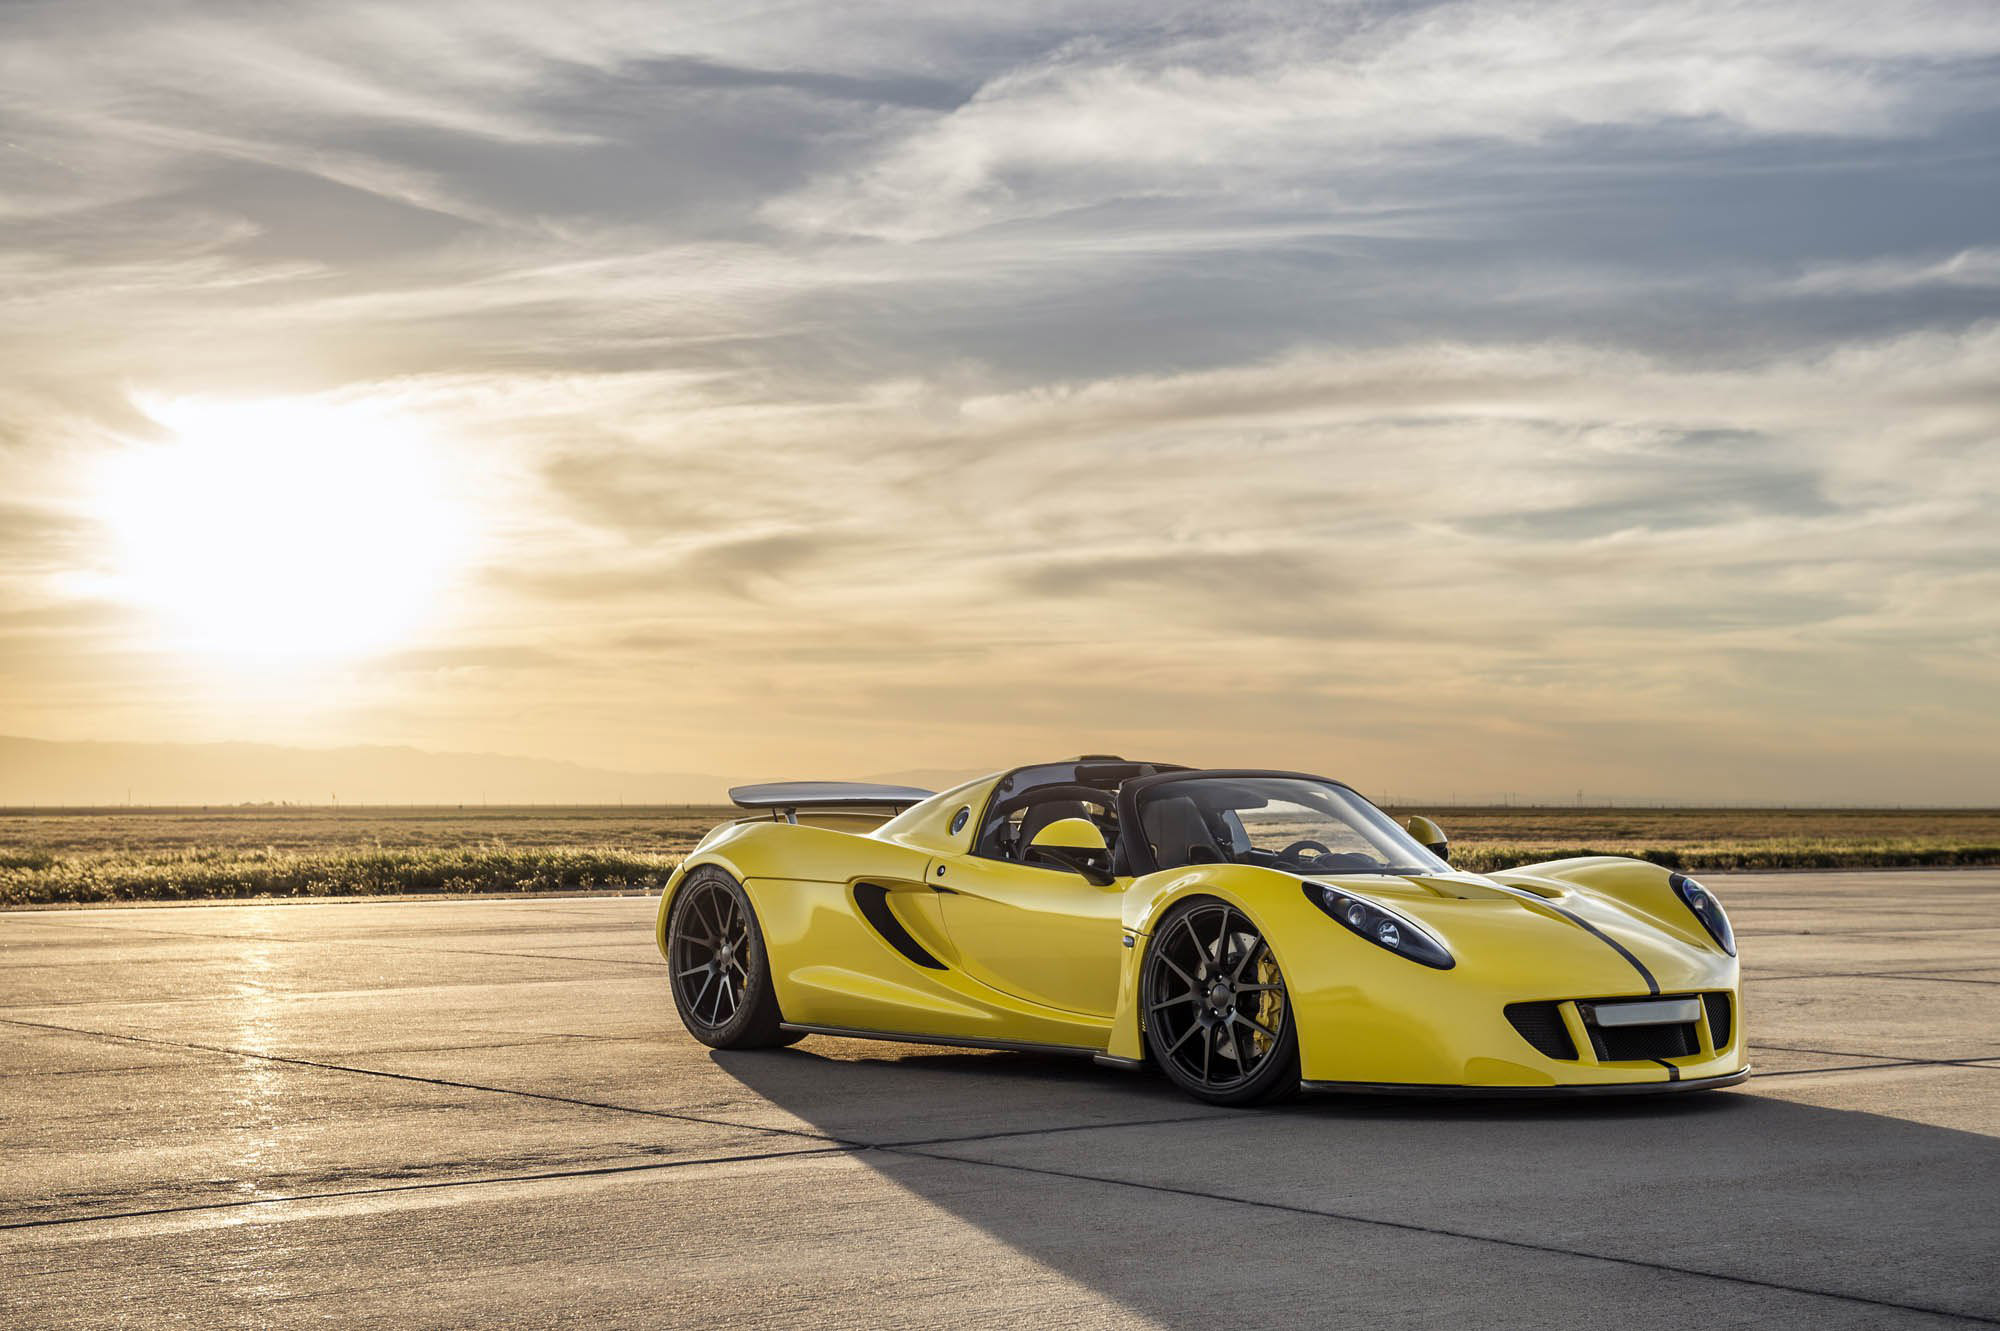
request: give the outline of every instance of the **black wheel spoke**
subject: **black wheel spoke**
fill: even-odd
[[[1231,982],[1239,981],[1245,970],[1267,947],[1261,937],[1257,937],[1251,946],[1245,949],[1231,972]],[[1239,983],[1235,986],[1240,990],[1243,986]]]
[[[1198,984],[1200,978],[1206,978],[1207,967],[1205,948],[1192,926],[1192,916],[1183,916],[1180,921],[1180,928],[1185,931],[1197,957],[1201,959],[1198,963],[1196,976],[1188,978],[1191,984]]]

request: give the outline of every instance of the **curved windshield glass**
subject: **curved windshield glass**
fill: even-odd
[[[1437,873],[1450,867],[1369,802],[1341,785],[1309,778],[1217,775],[1174,780],[1139,793],[1139,821],[1160,870],[1204,863],[1252,864],[1304,875],[1354,873]]]

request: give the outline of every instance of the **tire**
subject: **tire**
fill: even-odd
[[[723,869],[708,864],[690,872],[677,890],[667,923],[669,983],[681,1021],[696,1039],[713,1048],[734,1050],[779,1047],[795,1043],[803,1034],[785,1031],[771,979],[767,954],[752,904],[739,883]]]
[[[1242,910],[1213,897],[1193,897],[1173,906],[1151,936],[1141,972],[1144,1032],[1153,1061],[1188,1095],[1208,1103],[1233,1107],[1261,1104],[1295,1093],[1300,1082],[1297,1032],[1284,980],[1271,949],[1254,922]]]

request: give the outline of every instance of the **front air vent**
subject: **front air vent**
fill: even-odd
[[[1559,1003],[1554,1001],[1512,1003],[1504,1009],[1507,1019],[1528,1043],[1545,1056],[1552,1059],[1573,1060],[1577,1058],[1577,1052],[1562,1017]]]
[[[1726,992],[1707,992],[1702,995],[1713,1046],[1718,1051],[1727,1047],[1732,1031],[1732,997]]]
[[[854,893],[857,905],[865,919],[906,959],[916,965],[929,969],[944,970],[947,966],[927,950],[912,936],[887,904],[888,889],[879,885],[863,883],[855,886]]]

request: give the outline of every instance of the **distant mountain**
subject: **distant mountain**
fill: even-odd
[[[58,742],[0,736],[0,806],[141,804],[186,805],[285,802],[308,804],[724,803],[729,780],[708,774],[667,772],[622,772],[557,761],[486,754],[429,752],[407,747],[364,746],[321,749],[245,743],[210,744]]]
[[[910,786],[941,792],[1001,769],[997,766],[986,768],[950,769],[915,769],[868,775],[852,779]],[[828,779],[848,779],[836,776]]]

